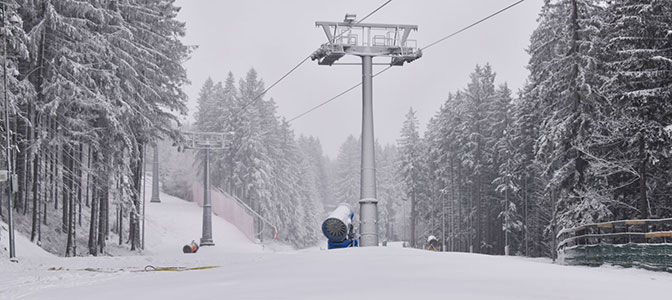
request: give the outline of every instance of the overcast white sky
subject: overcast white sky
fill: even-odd
[[[208,76],[217,81],[224,81],[229,70],[239,79],[253,66],[268,86],[326,41],[323,31],[314,25],[315,21],[342,21],[345,13],[355,13],[361,18],[386,1],[384,0],[293,0],[279,1],[257,0],[178,0],[177,5],[182,7],[179,18],[187,23],[186,43],[199,46],[186,65],[191,85],[185,88],[189,98],[190,115],[195,110],[198,91]],[[374,79],[374,109],[375,137],[383,144],[396,142],[406,113],[411,106],[417,111],[423,131],[428,120],[434,115],[449,93],[465,87],[476,64],[490,63],[497,73],[498,83],[506,82],[515,91],[523,86],[528,73],[525,67],[529,57],[525,52],[543,0],[528,0],[518,6],[457,36],[427,50],[419,61],[400,67],[396,67]],[[415,24],[420,28],[410,36],[422,47],[510,4],[513,0],[394,0],[365,22]],[[361,66],[319,66],[311,60],[265,95],[276,100],[279,114],[289,119],[330,98],[361,80]],[[291,124],[297,134],[319,136],[326,154],[335,159],[341,143],[351,134],[357,136],[361,130],[361,89],[357,89]],[[374,72],[385,67],[377,66]]]

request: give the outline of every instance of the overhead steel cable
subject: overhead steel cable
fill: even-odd
[[[288,120],[287,123],[290,123],[297,119],[298,119],[316,110],[332,101],[333,101],[353,90],[361,86],[362,84],[361,82],[345,90],[333,97],[304,112],[297,116],[293,117],[293,118]],[[373,75],[373,79],[374,78],[380,74],[390,69],[392,67],[390,66]]]
[[[267,88],[265,89],[251,100],[246,103],[242,106],[241,111],[245,111],[246,108],[253,104],[260,99],[264,95],[295,71],[311,58],[312,52],[303,59],[296,65],[277,80]],[[363,18],[356,22],[355,25],[362,22],[373,15],[381,9],[390,3],[393,0],[388,0],[379,6]],[[344,32],[333,38],[336,39],[342,36],[346,32]]]
[[[478,25],[483,22],[496,16],[520,4],[527,0],[520,0],[504,8],[485,17],[463,28],[444,37],[420,49],[425,50],[429,48],[463,32],[469,29]]]
[[[373,11],[367,15],[363,18],[356,22],[356,24],[358,24],[362,22],[377,12],[392,1],[393,0],[388,0]]]
[[[296,66],[295,66],[289,71],[267,88],[251,100],[246,103],[246,104],[242,106],[241,110],[244,111],[248,107],[253,104],[274,87],[287,77],[305,63],[309,58],[310,60],[310,55],[301,60]]]
[[[423,51],[438,44],[459,34],[478,25],[483,22],[496,16],[520,4],[527,0],[520,0],[485,17],[448,35],[441,38],[431,43],[427,46],[420,49]],[[287,122],[290,123],[308,114],[333,101],[362,85],[362,83],[359,83],[341,92],[335,96],[326,100],[306,111],[288,120]],[[375,77],[383,73],[392,68],[392,66],[389,66],[372,76]]]

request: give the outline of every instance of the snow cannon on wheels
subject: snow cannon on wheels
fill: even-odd
[[[186,253],[196,253],[200,247],[199,246],[195,241],[192,241],[191,243],[184,246],[183,248],[183,252]]]
[[[334,210],[322,224],[322,231],[328,240],[328,249],[336,249],[340,248],[357,247],[359,242],[355,238],[353,223],[354,211],[350,205],[342,203]]]

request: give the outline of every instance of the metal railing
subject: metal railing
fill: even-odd
[[[260,219],[264,223],[270,226],[273,230],[273,237],[276,241],[278,237],[278,228],[267,219],[253,209],[243,201],[232,193],[229,193],[218,187],[214,188],[219,192],[229,197],[238,203],[242,207],[252,214]],[[255,235],[259,236],[264,233],[264,228],[259,232],[255,233]]]
[[[560,241],[557,246],[558,259],[565,264],[597,266],[604,264],[611,264],[629,267],[634,266],[642,267],[646,269],[672,271],[672,218],[662,219],[624,220],[590,224],[560,230],[556,237]]]

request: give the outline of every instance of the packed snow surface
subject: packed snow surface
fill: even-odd
[[[15,249],[19,259],[24,258],[29,258],[38,257],[42,258],[47,257],[55,257],[54,255],[44,250],[30,241],[29,239],[15,232]],[[1,260],[9,256],[9,248],[8,242],[9,238],[8,229],[8,225],[1,221],[0,222],[0,250]]]
[[[26,251],[18,264],[0,259],[0,299],[295,299],[591,299],[668,299],[672,274],[614,267],[591,268],[556,265],[547,260],[455,253],[444,253],[404,248],[396,244],[386,247],[324,250],[320,247],[298,251],[254,244],[232,226],[219,218],[213,218],[214,247],[201,248],[196,254],[181,254],[181,246],[200,237],[201,209],[194,204],[163,195],[161,204],[147,203],[147,248],[142,256],[61,258],[39,252],[39,248]],[[169,271],[145,271],[148,264],[154,267],[180,267]],[[216,267],[200,270],[188,270],[199,267]]]

